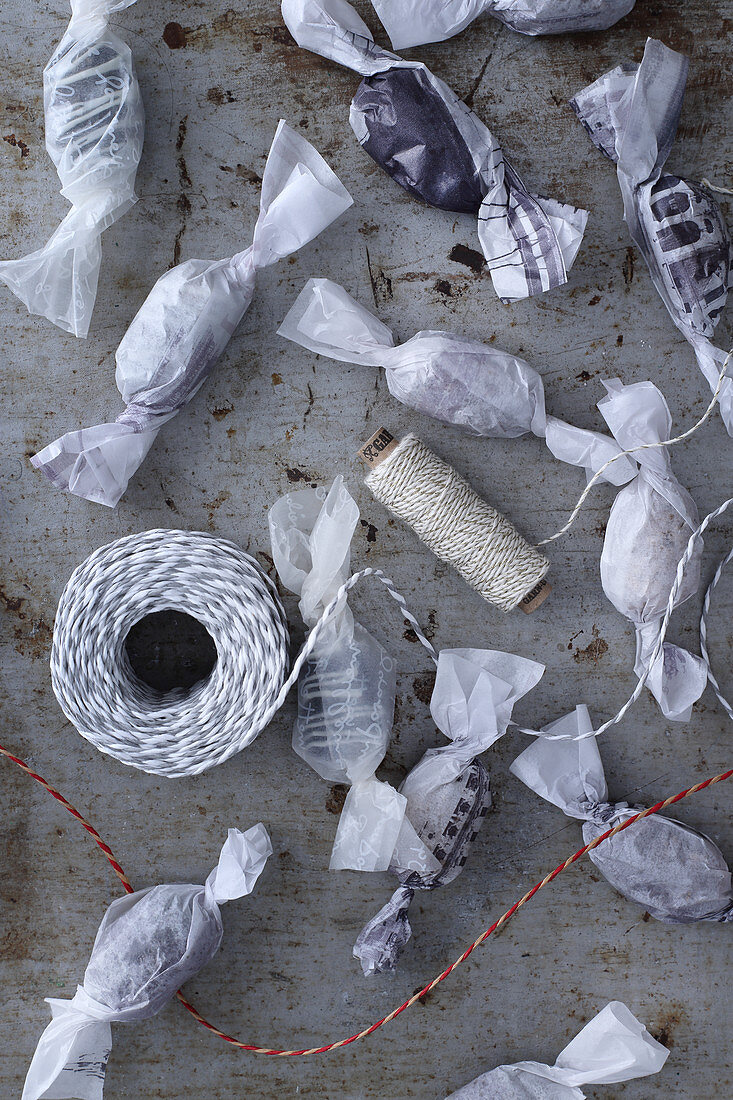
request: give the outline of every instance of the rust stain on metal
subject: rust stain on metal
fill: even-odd
[[[334,784],[331,787],[327,796],[325,806],[327,811],[332,814],[338,815],[342,812],[346,797],[349,789],[343,784]]]
[[[582,649],[577,648],[572,658],[578,663],[589,661],[597,665],[600,660],[609,649],[608,643],[601,637],[596,625],[592,626],[593,638],[589,645]]]
[[[4,135],[2,140],[11,146],[20,150],[21,160],[28,157],[30,154],[30,148],[23,140],[16,137],[15,133]]]
[[[480,274],[485,266],[486,262],[482,253],[463,244],[458,244],[452,248],[448,258],[469,268],[476,274]]]
[[[164,28],[162,36],[165,43],[171,50],[180,49],[186,47],[187,43],[187,37],[185,29],[178,22],[168,22]]]

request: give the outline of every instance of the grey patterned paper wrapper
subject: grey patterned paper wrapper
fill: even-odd
[[[482,14],[490,15],[515,31],[531,36],[576,33],[607,29],[631,11],[636,0],[372,0],[373,5],[390,38],[393,48],[400,49],[445,40],[461,32]]]
[[[604,842],[587,854],[616,891],[645,909],[652,917],[670,924],[686,924],[700,921],[733,922],[733,900],[731,872],[722,853],[709,837],[670,817],[654,814]],[[509,770],[531,789],[561,809],[567,816],[583,821],[583,837],[586,844],[644,808],[624,802],[610,802],[596,738],[586,735],[593,729],[587,707],[581,705],[540,732],[548,734],[569,734],[574,740],[552,740],[540,737],[514,761]]]
[[[390,869],[399,880],[399,887],[381,910],[364,926],[355,943],[354,954],[360,961],[365,975],[395,970],[400,954],[412,934],[407,912],[416,890],[432,890],[452,882],[462,870],[491,802],[489,773],[477,758],[506,732],[515,703],[535,686],[545,670],[541,664],[504,652],[472,649],[441,650],[431,702],[431,716],[450,743],[427,751],[401,784],[400,792],[406,799],[406,819],[435,861],[435,868],[428,873],[411,857],[406,842],[397,847]]]
[[[157,1014],[185,982],[195,975],[216,953],[224,936],[219,905],[251,893],[272,849],[265,827],[259,823],[244,833],[230,828],[216,867],[203,885],[160,885],[125,896],[112,903],[101,922],[81,986],[71,1000],[49,999],[53,1018],[41,1037],[27,1075],[21,1100],[37,1100],[50,1096],[57,1100],[102,1100],[106,1065],[112,1046],[111,1023],[144,1020]]]
[[[479,238],[497,295],[505,301],[516,301],[564,284],[581,243],[588,212],[530,192],[505,158],[498,141],[467,105],[423,64],[405,60],[377,46],[367,26],[346,0],[282,0],[283,19],[299,45],[357,71],[364,77],[350,106],[350,124],[363,149],[403,188],[423,202],[448,211],[478,215]]]
[[[570,104],[597,147],[615,163],[630,235],[644,256],[653,282],[672,319],[693,348],[700,369],[711,388],[715,390],[726,354],[711,342],[733,278],[733,249],[727,226],[715,197],[703,184],[693,183],[663,171],[674,142],[683,100],[688,70],[688,58],[649,38],[640,64],[624,64],[606,73],[576,95]],[[720,411],[729,434],[733,434],[733,381],[730,366],[719,395]]]

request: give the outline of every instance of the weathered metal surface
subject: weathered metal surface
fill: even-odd
[[[690,0],[682,5],[639,0],[632,14],[608,34],[530,41],[485,18],[449,43],[416,52],[473,104],[531,185],[591,210],[587,236],[566,288],[507,308],[494,297],[488,275],[473,269],[477,244],[474,220],[422,208],[392,184],[355,144],[346,118],[356,76],[295,48],[280,22],[277,2],[258,0],[236,9],[216,0],[179,6],[138,4],[118,19],[134,49],[148,117],[137,206],[106,233],[98,300],[88,341],[76,341],[26,310],[0,287],[3,533],[3,741],[26,757],[96,822],[135,884],[202,879],[229,825],[265,821],[277,851],[252,900],[226,908],[224,949],[186,992],[209,1018],[250,1042],[301,1046],[350,1033],[388,1010],[428,979],[547,869],[580,844],[580,830],[509,777],[506,766],[526,741],[511,732],[486,759],[493,773],[494,805],[465,872],[449,888],[415,899],[413,935],[397,977],[364,981],[350,953],[355,934],[393,889],[390,877],[327,872],[338,798],[289,748],[292,701],[245,753],[200,778],[169,783],[134,772],[97,753],[65,722],[50,690],[48,661],[55,604],[71,569],[98,544],[153,525],[199,528],[233,538],[269,565],[266,510],[281,492],[345,472],[363,511],[352,560],[386,568],[440,646],[473,645],[510,649],[546,662],[546,678],[518,710],[519,719],[542,724],[582,700],[601,718],[615,712],[634,686],[632,629],[602,596],[597,563],[613,489],[598,489],[570,536],[551,547],[553,595],[532,617],[496,613],[388,518],[363,487],[352,452],[379,424],[419,433],[528,534],[539,538],[560,526],[582,485],[577,471],[555,463],[539,440],[472,441],[396,405],[376,371],[319,360],[274,335],[307,276],[336,278],[407,338],[420,328],[451,328],[524,355],[544,373],[550,411],[587,427],[599,427],[600,377],[659,380],[681,429],[694,421],[709,399],[690,350],[673,327],[626,235],[616,179],[564,104],[570,95],[610,65],[640,55],[648,33],[693,55],[680,132],[668,166],[683,174],[730,182],[731,20],[726,0]],[[528,1056],[552,1061],[567,1039],[610,998],[623,999],[673,1051],[660,1077],[591,1091],[591,1096],[701,1100],[729,1094],[730,928],[708,924],[679,929],[648,921],[583,863],[562,877],[428,999],[372,1039],[330,1056],[286,1063],[239,1053],[209,1035],[175,1004],[146,1025],[116,1028],[105,1096],[218,1097],[439,1098],[491,1065]],[[55,491],[29,465],[28,456],[68,429],[115,416],[122,407],[113,380],[115,347],[155,278],[180,257],[227,255],[250,241],[265,156],[278,118],[285,117],[326,155],[356,198],[349,216],[289,262],[261,273],[256,299],[210,383],[163,433],[115,513]],[[17,770],[2,764],[4,806],[0,827],[0,978],[3,990],[0,1095],[17,1096],[37,1038],[49,1018],[44,996],[71,996],[117,881],[74,821]],[[69,19],[66,3],[3,1],[0,110],[1,254],[19,256],[46,239],[67,208],[43,144],[41,69]],[[687,725],[668,725],[647,695],[601,743],[612,795],[650,802],[730,764],[730,728],[708,692]],[[436,735],[427,713],[431,667],[378,587],[365,584],[353,597],[363,621],[382,636],[399,663],[399,706],[384,775],[397,782]],[[721,500],[727,487],[729,443],[718,418],[673,457],[702,514]],[[733,859],[730,792],[721,786],[682,805],[679,817],[707,831]],[[721,584],[711,627],[711,652],[723,680],[729,663],[731,587]],[[699,598],[677,613],[674,635],[694,647]],[[724,524],[707,537],[706,578],[726,546]]]

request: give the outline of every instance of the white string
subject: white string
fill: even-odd
[[[326,607],[287,674],[288,634],[285,612],[274,584],[256,561],[232,543],[198,532],[153,530],[125,537],[94,552],[72,574],[60,599],[55,622],[51,661],[52,686],[61,707],[80,734],[102,751],[128,765],[150,773],[176,777],[198,774],[224,761],[251,743],[278,711],[331,616],[341,607],[347,594],[362,577],[375,576],[383,583],[420,640],[437,664],[437,653],[391,580],[379,569],[367,568],[351,576]],[[209,676],[190,688],[163,692],[152,689],[134,675],[124,646],[131,627],[145,616],[164,609],[178,610],[192,616],[207,629],[217,648],[217,661]]]
[[[614,455],[600,467],[589,481],[580,496],[568,520],[560,530],[537,543],[535,547],[541,547],[560,538],[566,534],[575,521],[584,503],[595,484],[602,476],[607,468],[624,456],[631,455],[644,450],[668,447],[683,441],[693,435],[707,420],[711,414],[717,402],[726,374],[727,367],[733,353],[733,347],[728,352],[722,366],[716,387],[709,404],[700,419],[690,428],[676,437],[664,440],[641,444],[629,449],[621,451]]]
[[[710,605],[712,592],[718,583],[725,567],[733,558],[733,547],[720,562],[712,580],[706,591],[700,623],[700,644],[701,654],[708,670],[708,679],[716,696],[731,720],[733,720],[733,708],[722,693],[719,683],[712,671],[707,646],[707,617]]]
[[[432,452],[415,435],[408,435],[366,476],[365,483],[379,501],[410,527],[437,557],[449,564],[488,601],[506,612],[512,610],[539,585],[549,568],[549,562],[529,544],[507,519],[483,500],[455,470]]]
[[[694,552],[696,544],[710,524],[733,504],[733,497],[727,499],[717,508],[706,516],[689,538],[685,551],[678,563],[675,580],[672,586],[657,640],[644,671],[631,695],[614,717],[602,724],[599,728],[577,736],[569,734],[550,734],[521,727],[521,732],[534,736],[540,735],[548,740],[581,740],[591,737],[597,737],[622,720],[630,708],[639,698],[653,666],[661,654],[669,622],[675,606],[686,568]],[[716,689],[717,683],[712,675],[707,652],[703,650],[703,658],[707,666],[709,678]],[[706,614],[710,591],[714,586],[725,562],[719,568],[706,596],[706,605],[702,616]],[[733,549],[725,560],[729,560],[733,553]],[[725,700],[721,700],[729,711],[730,712]]]
[[[714,184],[706,178],[702,178],[701,183],[711,191],[726,195],[733,196],[733,190]]]

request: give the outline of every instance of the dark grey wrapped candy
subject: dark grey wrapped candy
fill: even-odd
[[[700,921],[733,922],[733,892],[731,872],[721,851],[709,837],[678,821],[655,813],[607,840],[587,854],[616,891],[643,907],[652,917],[670,924],[685,924]],[[596,738],[585,736],[593,729],[587,707],[580,706],[545,729],[543,734],[570,736],[568,740],[554,740],[541,736],[513,762],[509,770],[534,791],[563,810],[566,815],[583,821],[583,839],[586,844],[644,808],[623,802],[610,802]]]
[[[216,866],[203,885],[160,885],[119,898],[108,909],[100,925],[83,981],[72,1000],[49,1000],[53,1019],[42,1034],[27,1075],[21,1100],[36,1100],[51,1095],[58,1100],[102,1100],[105,1071],[111,1047],[111,1023],[147,1019],[161,1010],[183,984],[213,957],[220,945],[223,932],[219,904],[251,893],[272,849],[266,829],[260,823],[243,833],[231,828]]]
[[[518,300],[563,284],[580,246],[588,213],[530,192],[505,158],[497,139],[465,103],[424,65],[405,60],[377,46],[367,26],[346,0],[282,0],[283,19],[299,45],[353,69],[364,77],[350,106],[350,124],[364,150],[405,190],[427,204],[452,212],[477,214],[479,239],[497,295],[506,301]]]

